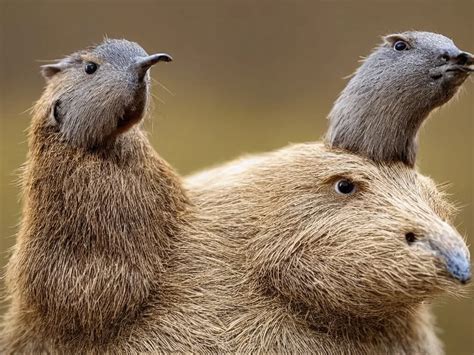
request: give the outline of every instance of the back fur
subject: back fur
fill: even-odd
[[[214,251],[220,249],[218,240],[202,226],[205,222],[195,210],[182,186],[181,180],[167,163],[156,154],[138,124],[100,146],[84,147],[72,144],[62,126],[52,123],[52,113],[56,97],[61,93],[61,77],[52,78],[36,108],[30,130],[28,159],[22,176],[23,200],[23,216],[14,251],[7,268],[6,280],[11,303],[2,326],[0,346],[0,353],[120,353],[188,351],[205,352],[223,351],[218,336],[223,327],[217,314],[220,304],[212,293],[215,288],[213,265],[218,263]]]
[[[49,86],[37,104],[30,131],[29,153],[23,176],[23,215],[17,242],[7,270],[7,284],[11,302],[2,327],[0,347],[1,353],[167,353],[171,352],[228,353],[266,352],[379,354],[384,353],[442,353],[427,303],[442,292],[459,292],[458,281],[468,282],[469,254],[462,238],[449,223],[450,207],[431,181],[401,163],[382,164],[318,144],[302,144],[232,163],[190,178],[185,182],[154,152],[139,124],[146,109],[148,94],[148,68],[164,55],[148,55],[137,44],[115,39],[45,68]],[[342,194],[334,189],[340,179],[357,186],[353,193]],[[94,86],[103,99],[89,100],[90,91],[83,88]],[[83,69],[95,64],[96,72]]]
[[[101,353],[108,351],[115,353],[146,351],[217,351],[219,345],[215,336],[220,322],[207,303],[212,302],[209,290],[214,260],[206,249],[216,243],[208,233],[196,230],[201,223],[192,208],[178,178],[165,162],[154,153],[142,133],[134,131],[118,140],[113,155],[94,154],[70,149],[45,131],[33,133],[29,160],[24,175],[25,202],[22,225],[15,250],[8,266],[7,280],[12,301],[3,329],[3,348],[5,352],[86,352]]]
[[[232,352],[316,353],[321,354],[347,353],[358,354],[405,353],[442,354],[442,347],[436,336],[431,313],[426,303],[442,292],[455,292],[459,289],[447,274],[444,264],[425,244],[443,229],[452,209],[429,179],[402,164],[378,165],[358,156],[327,148],[320,144],[300,144],[276,152],[247,158],[190,177],[186,184],[199,210],[215,216],[210,227],[214,233],[227,241],[227,248],[221,253],[228,266],[225,278],[226,302],[233,306],[226,316],[226,340]],[[334,191],[334,184],[341,176],[357,183],[359,191],[350,196],[341,196]],[[404,235],[409,230],[420,236],[419,245],[407,245]],[[451,242],[445,234],[446,247]]]

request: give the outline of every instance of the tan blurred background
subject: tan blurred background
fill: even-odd
[[[271,150],[293,142],[319,140],[327,126],[326,116],[335,98],[345,84],[343,78],[356,68],[359,57],[368,53],[382,34],[411,29],[418,29],[439,32],[453,38],[460,48],[474,53],[474,0],[433,1],[368,1],[252,0],[98,1],[0,1],[1,50],[0,75],[0,167],[0,236],[1,266],[6,262],[9,248],[13,243],[20,212],[18,199],[19,189],[15,184],[16,172],[26,157],[25,131],[30,119],[26,111],[40,95],[43,85],[38,68],[41,60],[54,59],[102,40],[103,36],[125,38],[139,42],[148,52],[165,51],[173,55],[175,61],[169,65],[157,65],[152,75],[171,91],[172,95],[159,85],[154,86],[155,109],[153,118],[148,124],[153,145],[180,173],[185,174],[232,158],[243,153]],[[449,193],[463,208],[456,222],[460,231],[473,238],[473,150],[474,86],[471,80],[456,101],[436,112],[422,131],[419,165],[422,172],[440,182],[450,182]],[[436,309],[448,354],[472,354],[474,350],[474,306],[472,287],[466,300],[445,299],[437,304]]]

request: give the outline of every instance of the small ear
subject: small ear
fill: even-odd
[[[391,34],[382,37],[384,44],[391,46],[398,41],[402,40],[403,41],[407,43],[410,43],[409,39],[405,36],[402,34]]]
[[[47,80],[51,79],[54,75],[61,71],[65,69],[72,64],[72,60],[69,58],[65,58],[61,60],[60,60],[55,63],[43,65],[40,67],[42,76]]]
[[[40,66],[42,75],[47,81],[57,73],[62,70],[62,68],[60,64],[58,63],[54,64],[50,64]]]

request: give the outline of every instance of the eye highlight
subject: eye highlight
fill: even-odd
[[[98,65],[96,63],[92,62],[86,62],[84,69],[87,74],[92,74],[98,69]]]
[[[356,185],[351,181],[347,179],[341,179],[337,181],[336,182],[334,186],[335,190],[338,194],[347,195],[353,194],[356,190]]]
[[[404,41],[403,40],[399,40],[394,43],[393,47],[395,51],[402,51],[410,49],[409,45]]]

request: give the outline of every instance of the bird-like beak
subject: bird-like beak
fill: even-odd
[[[447,54],[444,55],[447,57],[447,62],[444,64],[435,68],[430,69],[429,73],[431,77],[436,80],[440,79],[444,77],[448,79],[453,83],[457,85],[461,85],[471,72],[474,72],[474,55],[470,53],[459,51],[451,55]]]
[[[464,284],[468,283],[471,278],[471,270],[469,250],[460,234],[453,228],[443,221],[442,225],[438,227],[434,235],[427,237],[425,241],[427,247],[445,264],[446,270],[452,277]]]
[[[119,133],[124,132],[142,119],[146,107],[147,97],[147,85],[133,85],[133,91],[129,93],[133,96],[133,102],[124,107],[122,116],[118,118],[117,127]],[[172,61],[172,57],[164,53],[149,55],[150,56],[137,57],[129,67],[128,71],[134,83],[137,78],[139,83],[142,83],[149,68],[155,64],[161,61],[169,62]]]
[[[465,73],[467,75],[474,70],[472,67],[474,64],[474,57],[471,53],[465,52],[460,52],[459,54],[450,58],[447,64],[447,72],[453,71],[461,73]]]
[[[474,55],[470,53],[466,52],[462,53],[466,56],[466,61],[465,65],[471,67],[474,65]],[[473,70],[472,67],[471,70]]]
[[[171,62],[173,58],[169,55],[165,53],[159,53],[157,54],[153,54],[149,56],[143,57],[138,57],[133,65],[133,69],[136,70],[137,74],[138,74],[139,80],[143,80],[144,77],[148,69],[155,64],[162,61],[167,62]]]

